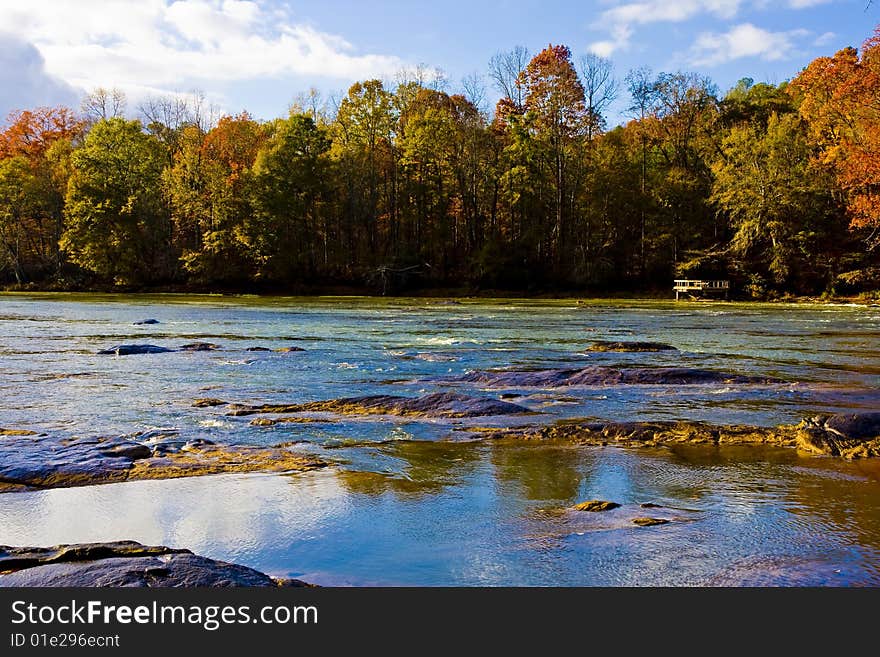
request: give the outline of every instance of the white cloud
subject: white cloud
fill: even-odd
[[[638,2],[629,2],[612,7],[602,12],[596,27],[607,27],[611,38],[594,42],[588,47],[590,51],[602,56],[608,57],[616,51],[625,50],[629,47],[634,26],[665,22],[670,23],[684,22],[701,14],[707,13],[726,19],[735,17],[743,0],[681,0],[674,2],[667,0],[643,0]]]
[[[798,9],[802,9],[829,3],[834,0],[788,0],[788,4],[791,8]]]
[[[733,27],[725,33],[706,32],[700,35],[691,50],[690,63],[700,66],[712,66],[747,57],[757,57],[767,61],[776,61],[789,58],[795,48],[795,39],[806,36],[810,33],[802,29],[782,32],[773,32],[745,23]]]
[[[35,47],[13,35],[0,34],[0,125],[4,124],[8,114],[15,110],[32,108],[37,106],[76,105],[78,97],[78,92],[60,80],[53,77],[46,72],[43,59]]]
[[[646,0],[639,2],[626,3],[607,10],[602,14],[602,19],[616,25],[623,24],[647,24],[659,22],[682,22],[702,13],[710,13],[722,18],[733,18],[737,13],[743,0],[681,0],[677,2],[671,2],[667,0]]]
[[[619,25],[612,28],[610,38],[592,43],[588,48],[590,52],[599,56],[608,58],[616,51],[626,49],[633,32],[633,29],[627,25]]]
[[[635,26],[647,25],[657,23],[681,23],[705,14],[725,21],[733,19],[747,6],[762,9],[775,3],[766,0],[678,0],[640,0],[618,3],[602,12],[594,27],[608,30],[609,38],[591,43],[588,48],[591,52],[607,57],[617,51],[625,50],[629,47]],[[831,2],[834,0],[786,0],[786,7],[793,9],[801,9]]]
[[[294,20],[289,13],[269,10],[263,5],[247,0],[91,0],[60,2],[54,0],[0,0],[0,25],[35,45],[45,60],[46,71],[70,84],[86,89],[101,86],[116,86],[134,93],[147,88],[170,90],[196,86],[208,82],[227,82],[294,75],[306,75],[348,80],[377,76],[394,71],[403,64],[396,57],[380,54],[361,54],[343,38]]]
[[[837,36],[836,33],[828,31],[824,33],[819,36],[814,40],[813,45],[818,46],[824,46],[834,41]]]

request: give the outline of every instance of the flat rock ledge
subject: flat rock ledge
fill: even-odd
[[[645,385],[712,385],[725,384],[768,385],[784,383],[779,379],[767,376],[743,375],[697,368],[669,367],[632,367],[589,366],[579,369],[513,370],[498,370],[476,371],[448,380],[475,384],[495,388],[510,388],[533,387],[549,388],[573,386]]]
[[[775,427],[762,427],[743,425],[713,425],[701,422],[681,421],[641,422],[577,422],[483,433],[486,439],[511,440],[561,441],[590,446],[605,446],[611,444],[636,447],[648,447],[690,444],[699,445],[763,445],[795,448],[806,453],[841,457],[849,459],[880,457],[880,412],[867,413],[822,415],[807,419],[796,425],[782,425]]]
[[[679,351],[676,347],[668,344],[656,342],[632,341],[595,341],[585,350],[589,352],[614,352],[653,353],[665,351]]]
[[[296,579],[276,579],[249,567],[219,561],[196,555],[189,551],[161,546],[147,546],[131,541],[62,545],[48,548],[0,546],[0,587],[280,587],[305,587],[310,585]]]
[[[530,410],[520,405],[487,397],[475,397],[454,393],[436,393],[413,398],[400,396],[382,395],[358,397],[284,405],[271,404],[259,405],[231,404],[227,414],[231,416],[245,416],[263,414],[327,413],[356,416],[371,415],[391,415],[404,417],[451,418],[532,414]],[[206,400],[195,400],[194,405],[205,405]]]
[[[61,438],[43,435],[6,436],[0,438],[0,493],[32,489],[81,486],[132,480],[164,479],[226,473],[307,471],[325,467],[327,463],[316,458],[295,453],[282,446],[264,447],[219,445],[205,440],[184,441],[173,432],[151,432],[112,438]]]

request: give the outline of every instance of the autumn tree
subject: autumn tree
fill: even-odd
[[[81,137],[83,125],[70,109],[63,107],[50,108],[45,107],[13,113],[7,127],[0,135],[0,237],[5,255],[4,261],[18,284],[32,278],[58,273],[61,263],[58,242],[61,234],[63,217],[63,201],[66,191],[69,154]]]
[[[171,203],[175,246],[179,251],[184,270],[199,282],[219,281],[224,283],[245,282],[250,275],[252,255],[246,245],[245,226],[252,212],[252,168],[259,150],[265,141],[265,131],[249,114],[243,113],[237,116],[223,116],[211,131],[204,135],[196,125],[190,125],[182,130],[178,149],[172,166],[166,169],[164,177]]]
[[[567,222],[572,210],[569,192],[576,184],[568,177],[577,143],[584,133],[586,116],[583,87],[571,60],[571,52],[567,47],[550,45],[535,56],[521,74],[518,82],[524,88],[524,106],[530,130],[542,146],[543,159],[549,168],[555,197],[550,205],[554,219],[547,236],[549,251],[555,254],[556,264],[560,262],[565,242],[569,235]]]
[[[82,121],[76,117],[73,111],[66,107],[41,107],[36,109],[13,112],[7,120],[7,127],[0,134],[0,159],[21,155],[31,158],[41,157],[53,143],[62,139],[74,139],[81,135],[83,127]]]
[[[860,53],[852,47],[841,50],[832,57],[821,57],[813,61],[792,83],[793,91],[801,96],[799,111],[807,122],[811,136],[819,150],[821,161],[835,171],[837,182],[847,196],[847,205],[852,228],[868,230],[869,240],[875,246],[880,240],[880,109],[880,26],[874,35],[865,42]]]

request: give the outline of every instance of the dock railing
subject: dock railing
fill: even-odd
[[[689,279],[678,279],[674,281],[674,290],[676,294],[676,300],[679,300],[681,294],[683,293],[695,296],[704,294],[723,293],[726,297],[730,289],[730,282],[727,280],[711,280]]]

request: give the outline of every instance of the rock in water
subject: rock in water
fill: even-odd
[[[546,388],[572,386],[643,385],[698,385],[721,384],[775,384],[783,382],[773,377],[742,375],[695,368],[667,367],[627,367],[590,366],[580,369],[555,369],[531,371],[499,370],[475,371],[452,380],[496,387],[539,387]]]
[[[289,347],[284,347],[273,350],[279,353],[290,353],[303,352],[306,350],[300,347],[292,346],[287,346]]]
[[[641,527],[646,527],[662,525],[668,524],[671,522],[669,520],[660,518],[639,517],[637,518],[633,518],[632,522],[637,525]]]
[[[56,546],[52,548],[20,548],[0,546],[0,571],[12,571],[0,577],[0,587],[266,587],[307,585],[297,580],[276,580],[252,568],[219,561],[196,555],[187,550],[180,550],[159,546],[144,546],[135,542],[122,542]]]
[[[824,423],[825,429],[852,440],[864,440],[880,437],[880,412],[870,412],[857,414],[840,414],[829,417]]]
[[[0,428],[0,436],[19,436],[17,437],[26,436],[35,436],[39,435],[38,433],[30,430],[18,429],[12,429]]]
[[[796,427],[798,447],[804,451],[821,454],[826,454],[848,458],[875,457],[880,456],[880,413],[876,412],[854,414],[842,414],[830,416],[819,416],[806,420]]]
[[[586,350],[590,352],[650,352],[673,351],[679,351],[676,347],[664,343],[654,342],[628,341],[596,341]]]
[[[213,398],[201,398],[195,400],[192,404],[193,407],[200,408],[204,408],[221,406],[228,405],[225,401]]]
[[[174,351],[168,348],[154,345],[142,344],[144,345],[133,344],[131,345],[120,345],[98,351],[99,355],[114,355],[118,356],[129,355],[166,353]]]
[[[527,414],[533,412],[523,406],[486,397],[475,397],[454,393],[436,393],[414,398],[386,395],[367,396],[287,405],[273,405],[269,404],[256,406],[236,405],[228,415],[241,416],[270,413],[324,412],[345,415],[393,415],[409,417],[434,417],[457,418],[499,415]]]
[[[133,321],[133,325],[155,325],[160,323],[159,320],[155,319],[144,319],[146,320],[142,320],[134,322]]]
[[[644,447],[685,444],[719,446],[742,445],[763,445],[781,447],[794,447],[805,452],[853,459],[857,458],[880,457],[880,413],[869,413],[820,416],[805,420],[798,425],[783,425],[772,427],[741,425],[717,425],[694,421],[647,421],[627,422],[593,421],[569,422],[546,426],[509,429],[484,434],[493,439],[534,440],[560,440],[587,446],[604,446],[609,444]]]
[[[601,512],[615,509],[620,507],[620,504],[614,502],[598,500],[589,501],[577,504],[572,508],[577,511],[594,512]]]
[[[184,351],[196,352],[200,351],[211,351],[219,349],[219,345],[211,343],[199,342],[179,346],[179,350]]]
[[[0,494],[30,488],[53,488],[92,485],[121,481],[148,479],[163,479],[235,472],[290,472],[311,470],[327,466],[325,462],[310,456],[299,454],[283,448],[218,445],[202,439],[182,440],[172,431],[143,433],[111,438],[61,438],[54,436],[38,436],[4,437],[0,442]]]

